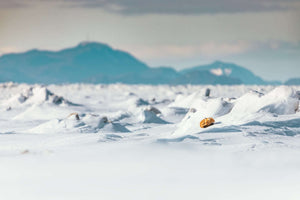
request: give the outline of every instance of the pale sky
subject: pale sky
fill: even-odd
[[[55,50],[77,45],[81,41],[88,40],[106,43],[115,48],[127,51],[151,66],[170,66],[179,69],[212,62],[218,60],[233,62],[248,68],[258,75],[268,80],[285,80],[292,77],[300,77],[300,0],[212,0],[208,1],[200,0],[87,0],[29,0],[25,1],[15,0],[0,0],[0,54],[15,52],[22,52],[33,48]]]

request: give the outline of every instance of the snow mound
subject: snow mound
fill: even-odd
[[[57,119],[51,120],[36,127],[30,130],[29,131],[29,132],[34,133],[49,133],[50,131],[59,132],[68,132],[91,133],[96,133],[100,131],[103,132],[130,132],[127,128],[119,123],[115,123],[111,121],[106,117],[100,117],[99,115],[91,114],[84,114],[80,115],[76,113],[71,113],[67,118],[63,119]]]
[[[109,122],[108,123],[104,123],[106,124],[99,130],[102,132],[107,132],[118,133],[116,132],[122,133],[126,133],[131,131],[129,130],[124,126],[119,123]]]
[[[15,107],[23,105],[39,105],[45,103],[49,103],[55,105],[76,105],[64,99],[63,97],[56,95],[49,90],[45,87],[41,86],[37,86],[35,87],[30,87],[29,89],[25,90],[19,94],[16,95],[12,97],[3,103],[2,105],[8,107]]]
[[[138,106],[146,106],[150,104],[149,102],[141,98],[139,98],[135,101],[135,105]]]
[[[156,114],[157,115],[158,115],[162,114],[160,110],[155,107],[151,106],[149,106],[148,105],[147,110]]]
[[[138,117],[139,121],[141,121],[143,123],[150,123],[165,124],[170,123],[160,118],[161,114],[161,112],[156,108],[151,106],[141,110],[142,111]]]
[[[49,104],[51,105],[46,104],[42,104],[40,105],[32,105],[29,107],[28,108],[26,107],[24,111],[18,114],[11,119],[16,120],[21,120],[25,121],[38,120],[49,120],[59,118],[62,116],[66,116],[70,113],[70,109],[67,108],[69,107],[59,107],[58,109],[56,105]]]
[[[95,128],[92,128],[94,127],[88,125],[79,118],[79,116],[77,119],[78,114],[76,115],[70,114],[67,118],[63,119],[54,119],[44,123],[40,125],[29,130],[28,131],[28,132],[33,133],[50,133],[53,131],[54,133],[65,132],[81,132],[79,133],[86,132],[95,132]]]
[[[202,104],[197,104],[199,105],[195,108],[191,108],[189,111],[178,125],[178,128],[174,133],[176,136],[177,134],[182,135],[191,134],[191,132],[195,131],[199,131],[200,127],[200,121],[205,118],[210,117],[216,118],[225,115],[229,113],[233,107],[233,103],[229,101],[227,101],[222,98],[217,98],[215,99],[207,99],[206,101],[202,101]]]
[[[202,104],[205,100],[206,102],[207,97],[205,97],[206,91],[205,87],[204,89],[201,90],[197,92],[195,92],[189,95],[185,95],[181,94],[177,95],[177,96],[174,102],[170,104],[169,103],[169,107],[178,107],[187,108],[196,107],[200,104]]]
[[[117,121],[121,121],[125,119],[127,119],[131,117],[132,117],[132,113],[131,113],[127,111],[118,111],[110,115],[110,119],[115,122]]]
[[[197,116],[202,118],[211,117],[217,117],[225,115],[229,113],[233,107],[234,104],[228,100],[226,100],[222,98],[215,98],[213,99],[209,99],[205,100],[201,99],[190,108],[185,118],[191,115],[197,115]]]
[[[237,99],[231,113],[233,115],[243,115],[247,114],[247,115],[260,112],[271,113],[279,115],[292,114],[296,113],[299,108],[299,101],[295,92],[292,88],[285,86],[280,86],[265,95],[261,93],[255,92],[250,92]]]
[[[177,130],[175,130],[174,135],[187,135],[208,130],[209,129],[218,128],[228,126],[241,125],[262,118],[266,115],[270,117],[275,117],[278,115],[282,115],[295,114],[299,109],[299,100],[296,93],[291,87],[281,86],[264,95],[265,94],[255,91],[251,91],[239,98],[234,100],[230,99],[226,100],[222,98],[209,99],[205,100],[201,99],[196,103],[192,103],[195,105],[195,110],[190,108],[190,110],[179,124]],[[212,117],[216,119],[216,125],[213,126],[206,129],[200,129],[199,125],[200,121],[207,117]]]

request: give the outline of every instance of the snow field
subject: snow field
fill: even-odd
[[[300,136],[299,87],[247,86],[171,86],[125,85],[121,84],[103,85],[74,84],[70,85],[50,85],[46,86],[6,83],[0,85],[0,173],[1,199],[184,199],[298,199],[300,195]],[[213,117],[217,123],[202,130],[198,124],[204,117]],[[205,97],[206,88],[211,88],[211,97]]]

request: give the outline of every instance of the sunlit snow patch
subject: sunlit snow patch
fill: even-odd
[[[215,75],[218,76],[222,76],[223,74],[223,70],[221,68],[217,68],[215,69],[211,69],[210,72]]]

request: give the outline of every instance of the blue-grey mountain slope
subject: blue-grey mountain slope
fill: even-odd
[[[227,85],[234,85],[243,84],[243,83],[240,79],[236,78],[232,78],[227,76],[222,75],[220,76],[215,75],[208,70],[190,70],[192,71],[187,71],[180,74],[180,76],[173,80],[172,79],[172,84],[209,84],[214,85],[218,84]]]
[[[55,83],[90,82],[89,79],[94,77],[95,75],[112,76],[118,76],[127,73],[139,73],[150,69],[149,67],[129,54],[123,51],[113,49],[107,45],[99,43],[82,43],[75,47],[54,52],[52,51],[48,51],[32,50],[24,53],[3,55],[0,59],[0,69],[1,73],[0,78],[5,81],[9,81],[33,83]]]
[[[180,71],[181,74],[185,74],[192,73],[207,71],[216,76],[219,77],[219,81],[216,82],[219,84],[225,84],[232,83],[253,84],[257,84],[261,85],[270,84],[270,82],[266,82],[261,78],[257,76],[247,69],[232,63],[226,63],[218,61],[214,62],[214,63],[206,65],[198,66],[190,68]]]
[[[82,82],[83,83],[115,83],[138,84],[224,84],[228,85],[239,84],[273,84],[277,82],[267,82],[255,75],[250,71],[244,68],[231,63],[215,62],[209,65],[199,66],[183,70],[179,72],[170,67],[160,67],[152,68],[128,53],[123,51],[114,49],[105,44],[94,42],[84,42],[74,47],[56,51],[32,50],[22,53],[13,53],[0,56],[0,81],[3,82],[11,81],[16,82],[53,84]]]
[[[288,80],[285,82],[285,85],[300,85],[300,78],[292,78]]]

